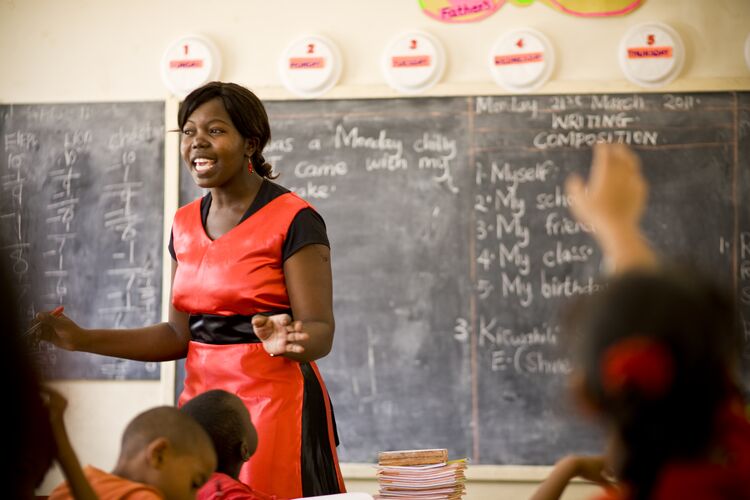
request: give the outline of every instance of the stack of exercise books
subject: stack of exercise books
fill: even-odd
[[[379,492],[376,496],[377,499],[455,500],[461,499],[465,492],[465,479],[466,459],[455,460],[449,461],[447,449],[426,449],[420,450],[385,451],[378,454],[377,476],[379,485]]]

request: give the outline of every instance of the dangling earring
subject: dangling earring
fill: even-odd
[[[248,173],[251,174],[254,172],[253,162],[251,157],[248,162]]]

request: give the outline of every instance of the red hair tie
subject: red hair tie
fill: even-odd
[[[625,389],[631,389],[650,399],[657,398],[665,394],[672,382],[674,374],[674,364],[670,351],[661,343],[644,336],[627,337],[611,346],[605,351],[601,363],[603,388],[608,394],[613,395],[620,393]]]

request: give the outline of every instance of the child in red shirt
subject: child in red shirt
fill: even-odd
[[[205,429],[213,442],[218,461],[217,469],[204,486],[198,491],[197,500],[281,500],[277,497],[259,492],[239,480],[240,471],[243,465],[255,452],[258,442],[258,437],[247,408],[239,397],[226,391],[217,389],[201,393],[182,406],[181,410],[189,415]]]
[[[567,185],[572,211],[581,222],[591,225],[614,276],[602,291],[581,301],[571,312],[570,330],[575,336],[577,356],[573,379],[574,394],[607,430],[609,441],[605,457],[566,457],[559,462],[531,500],[558,499],[571,478],[580,476],[606,486],[602,499],[709,500],[750,500],[750,424],[744,412],[738,373],[741,344],[732,296],[691,269],[662,267],[640,231],[639,222],[646,200],[646,187],[637,157],[624,145],[597,145],[588,184],[574,176]]]

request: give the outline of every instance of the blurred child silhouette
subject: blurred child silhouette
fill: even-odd
[[[544,500],[559,498],[571,478],[579,476],[605,485],[605,499],[674,499],[729,500],[750,499],[750,424],[744,412],[738,373],[741,344],[731,295],[693,270],[661,264],[641,233],[639,223],[645,205],[647,188],[636,155],[624,145],[597,145],[588,182],[574,176],[566,184],[574,215],[582,222],[592,225],[612,275],[604,290],[582,300],[571,311],[569,320],[577,355],[572,381],[575,394],[589,412],[603,424],[609,438],[605,457],[570,456],[561,459],[531,499]]]
[[[55,461],[59,464],[62,473],[69,480],[78,500],[88,500],[96,497],[85,479],[80,464],[68,438],[63,419],[67,401],[60,393],[42,385],[42,380],[29,348],[28,333],[23,333],[18,312],[20,307],[18,290],[4,260],[0,260],[0,315],[4,320],[4,341],[0,356],[0,379],[10,382],[5,385],[6,409],[3,413],[7,427],[13,431],[5,434],[4,450],[12,459],[7,461],[5,471],[9,480],[4,486],[3,497],[17,499],[35,499],[35,489],[39,487]],[[10,248],[1,241],[0,248]]]

